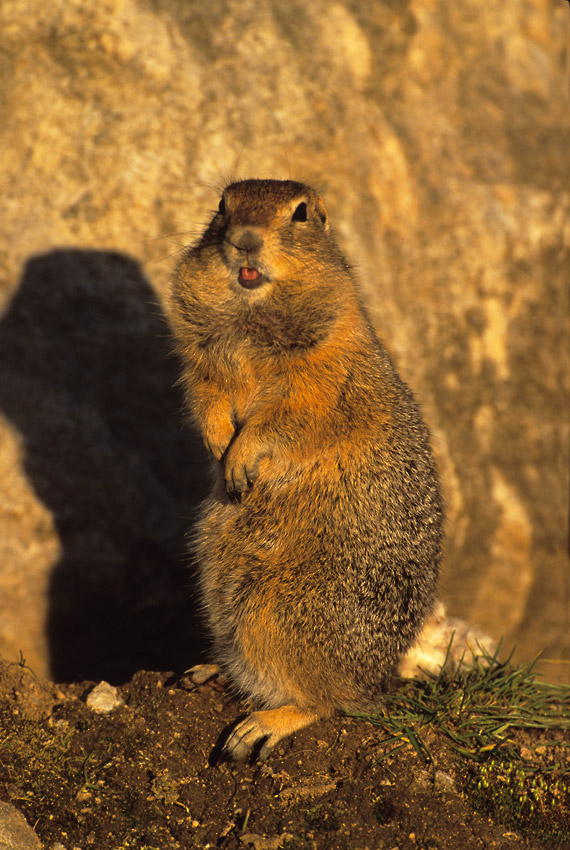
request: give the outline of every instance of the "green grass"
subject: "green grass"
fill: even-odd
[[[543,838],[553,845],[570,843],[570,686],[538,682],[534,670],[537,662],[515,666],[511,665],[512,654],[505,662],[499,660],[499,647],[493,656],[485,652],[453,667],[449,661],[449,650],[443,668],[436,674],[425,671],[425,680],[402,679],[396,690],[385,698],[386,710],[383,714],[359,715],[386,732],[380,759],[386,759],[403,747],[412,747],[432,769],[435,780],[436,764],[428,743],[435,737],[462,759],[468,789],[475,807],[493,815],[501,821]],[[540,759],[535,751],[538,745],[541,753]]]

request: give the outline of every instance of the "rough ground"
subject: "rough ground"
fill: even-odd
[[[386,732],[364,720],[342,717],[317,724],[276,749],[266,764],[209,764],[210,755],[220,731],[246,709],[227,692],[207,686],[187,691],[172,674],[141,671],[117,691],[124,703],[105,715],[96,712],[85,703],[93,683],[56,686],[40,681],[22,664],[0,664],[0,797],[21,810],[48,850],[120,850],[169,850],[207,847],[300,850],[421,850],[466,850],[570,847],[536,820],[541,835],[513,827],[513,812],[502,801],[499,807],[503,823],[489,807],[485,767],[461,758],[428,732],[428,742],[436,765],[433,773],[410,745],[387,757]],[[566,758],[564,748],[550,746],[530,732],[516,739],[527,758],[549,762]],[[498,802],[499,787],[491,795]],[[570,733],[561,733],[568,745]]]

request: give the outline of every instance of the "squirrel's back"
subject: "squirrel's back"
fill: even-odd
[[[440,555],[442,509],[428,433],[412,396],[375,335],[361,305],[351,270],[331,235],[325,206],[313,189],[292,181],[242,181],[226,188],[218,210],[200,241],[184,256],[173,285],[173,320],[184,362],[184,382],[193,418],[216,462],[217,481],[197,526],[195,547],[207,620],[212,631],[216,660],[235,685],[270,711],[256,712],[246,729],[239,727],[227,746],[238,757],[250,749],[252,739],[267,737],[266,751],[287,732],[337,708],[357,710],[377,706],[388,673],[412,642],[433,602]]]

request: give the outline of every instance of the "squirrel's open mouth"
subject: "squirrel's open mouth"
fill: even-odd
[[[262,284],[264,280],[264,276],[258,269],[250,267],[241,267],[239,271],[239,282],[245,289],[252,289],[256,288]]]

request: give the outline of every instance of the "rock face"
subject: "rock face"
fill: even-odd
[[[389,2],[228,0],[199,5],[176,0],[54,0],[49,4],[10,0],[0,5],[1,185],[3,203],[0,266],[0,653],[14,661],[20,651],[39,674],[117,680],[139,667],[175,668],[198,660],[195,613],[184,555],[184,532],[206,488],[204,462],[196,441],[184,428],[161,303],[175,258],[217,205],[217,188],[230,177],[293,177],[318,185],[347,252],[357,265],[376,326],[417,394],[432,429],[447,498],[448,538],[443,593],[449,609],[529,656],[547,646],[547,658],[570,658],[568,567],[568,297],[570,218],[567,86],[565,71],[566,4],[535,0]]]

